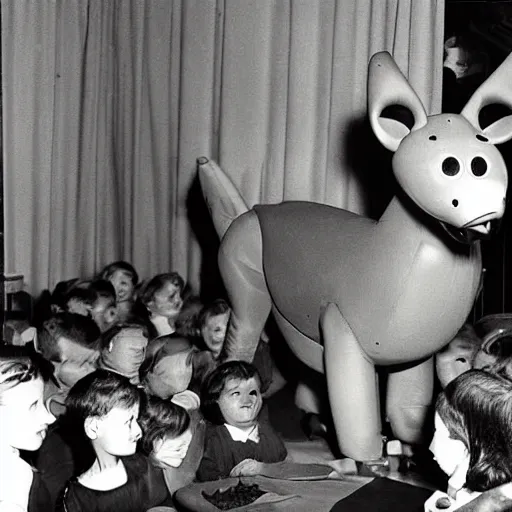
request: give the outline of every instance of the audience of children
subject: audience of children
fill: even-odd
[[[472,369],[460,375],[449,383],[437,399],[435,410],[435,432],[430,448],[440,467],[449,477],[447,494],[438,491],[425,503],[425,510],[432,511],[443,509],[454,510],[470,501],[483,492],[512,480],[512,381],[486,371]]]
[[[124,377],[106,370],[97,370],[80,380],[70,391],[66,400],[67,414],[83,431],[91,444],[95,454],[95,460],[91,467],[68,483],[56,509],[69,512],[94,510],[99,511],[117,511],[136,512],[145,511],[152,507],[169,503],[169,496],[162,472],[153,466],[145,455],[136,452],[137,444],[142,434],[138,421],[140,402],[140,390]]]
[[[261,474],[264,465],[283,461],[287,455],[287,451],[282,440],[270,424],[266,412],[262,413],[263,400],[261,393],[261,383],[257,370],[252,364],[242,361],[230,361],[220,365],[206,377],[201,392],[201,405],[204,416],[208,422],[206,427],[204,453],[197,472],[198,481],[207,481],[236,476],[244,476]]]
[[[17,353],[12,349],[18,347],[2,347],[0,354],[0,510],[5,511],[39,512],[52,509],[48,493],[38,472],[34,471],[20,456],[19,450],[35,451],[41,446],[49,424],[56,420],[45,407],[43,396],[43,381],[40,370],[35,362],[21,352]]]
[[[232,309],[223,298],[204,305],[197,296],[184,297],[185,283],[176,272],[155,275],[137,290],[139,276],[128,262],[118,261],[106,266],[94,281],[72,280],[57,285],[50,308],[38,326],[33,349],[50,364],[42,374],[46,381],[41,402],[59,419],[43,433],[55,418],[44,409],[46,419],[26,425],[28,430],[38,428],[39,443],[25,442],[9,441],[15,420],[6,423],[4,411],[0,417],[2,458],[19,470],[23,499],[13,496],[0,481],[0,499],[17,501],[28,511],[28,492],[33,481],[49,510],[125,510],[145,510],[161,504],[170,505],[173,492],[195,480],[208,481],[233,476],[255,476],[287,458],[286,447],[269,422],[261,393],[270,387],[276,373],[267,342],[260,340],[253,363],[223,360],[224,340]],[[435,494],[425,506],[434,511],[439,498],[448,499],[450,511],[486,490],[512,480],[509,432],[508,394],[512,391],[511,352],[497,344],[491,352],[468,323],[437,357],[436,366],[443,391],[436,405],[435,434],[431,449],[441,468],[450,476],[448,494]],[[0,409],[16,406],[9,398],[11,394],[30,386],[43,389],[40,368],[25,357],[6,367],[0,357]],[[33,462],[37,472],[19,458],[17,449],[37,449]],[[18,413],[30,416],[39,405],[26,412],[20,397]],[[491,362],[478,353],[492,352]],[[482,366],[489,372],[469,369]]]
[[[208,455],[203,456],[207,427],[201,412],[199,393],[205,379],[220,363],[219,357],[231,311],[226,301],[218,300],[205,306],[197,296],[187,295],[184,280],[175,272],[155,275],[136,291],[139,280],[136,270],[127,262],[118,261],[106,266],[94,280],[73,279],[59,283],[53,292],[45,295],[46,301],[38,318],[36,335],[33,344],[25,347],[27,351],[47,363],[42,403],[57,416],[32,460],[45,490],[46,510],[97,510],[120,509],[128,503],[126,510],[145,510],[162,503],[169,504],[169,495],[194,480],[198,469],[207,467]],[[249,441],[257,447],[236,470],[241,474],[254,474],[259,464],[282,460],[287,456],[285,446],[270,426],[261,409],[261,378],[255,369],[246,363],[228,362],[227,367],[234,365],[234,373],[225,376],[226,384],[239,386],[245,395],[257,395],[252,408],[254,419]],[[237,422],[235,406],[230,407],[223,379],[218,390],[219,414],[225,414],[233,431],[246,425]],[[213,407],[209,398],[206,410],[212,411]],[[35,378],[43,386],[38,372]],[[246,405],[240,405],[239,410],[246,411]],[[48,412],[49,423],[55,418]],[[251,386],[251,390],[243,391],[245,385]]]

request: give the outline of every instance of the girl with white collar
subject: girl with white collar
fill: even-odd
[[[204,416],[208,421],[205,434],[204,454],[197,472],[197,478],[201,481],[216,480],[222,478],[261,474],[267,464],[282,462],[287,457],[287,451],[282,440],[272,427],[262,410],[263,402],[260,389],[261,383],[258,372],[252,364],[242,361],[230,361],[220,365],[207,376],[201,392],[201,403]]]

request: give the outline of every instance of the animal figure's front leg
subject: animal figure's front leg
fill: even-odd
[[[377,377],[373,363],[363,351],[355,335],[336,305],[331,303],[327,305],[320,318],[324,347],[324,360],[330,405],[340,449],[343,454],[358,461],[368,461],[377,460],[382,457],[382,439]]]
[[[224,355],[229,359],[240,359],[252,362],[262,332],[271,310],[271,300],[266,284],[263,268],[262,240],[260,226],[256,213],[252,210],[237,218],[231,225],[223,238],[219,251],[219,269],[231,304],[232,310],[224,347]]]
[[[400,371],[390,373],[388,378],[387,397],[387,416],[393,433],[400,441],[411,444],[421,444],[424,440],[426,419],[432,399],[434,382],[434,369],[433,356],[425,361]]]

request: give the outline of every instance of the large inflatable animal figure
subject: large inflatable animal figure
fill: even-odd
[[[419,443],[428,407],[433,397],[433,355],[452,339],[466,319],[473,304],[481,276],[480,238],[489,236],[494,225],[504,214],[507,185],[507,166],[495,145],[512,139],[512,116],[506,116],[486,127],[480,127],[479,112],[489,103],[501,103],[512,109],[512,55],[475,92],[460,114],[427,115],[422,103],[388,52],[375,53],[369,64],[368,89],[369,118],[376,138],[394,154],[391,166],[401,188],[378,221],[345,210],[310,202],[286,202],[275,205],[259,205],[249,210],[228,176],[213,162],[203,157],[198,163],[201,186],[216,227],[222,238],[219,254],[219,267],[233,310],[225,345],[228,357],[251,360],[266,321],[271,311],[294,354],[310,367],[325,374],[332,416],[340,449],[347,456],[359,461],[379,460],[383,454],[379,398],[375,366],[389,367],[386,413],[396,438],[407,443]],[[410,110],[415,120],[412,128],[382,115],[386,108],[397,104]]]

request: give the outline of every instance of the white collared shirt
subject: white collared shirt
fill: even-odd
[[[234,441],[240,441],[245,443],[248,439],[258,444],[260,439],[259,432],[259,428],[257,424],[249,430],[244,430],[226,423],[224,424],[231,436]]]

